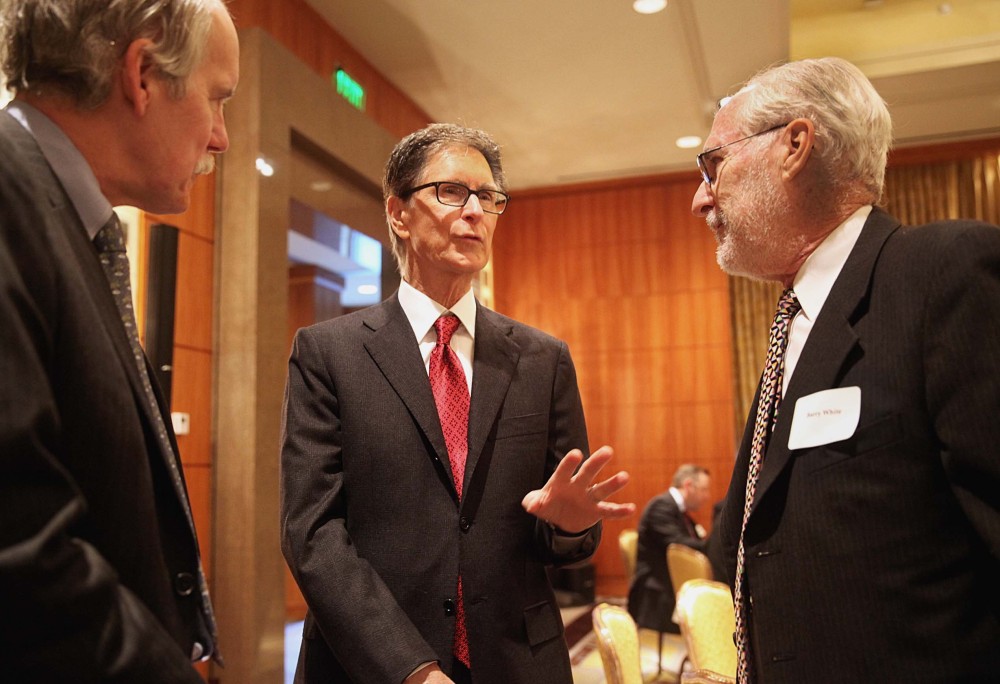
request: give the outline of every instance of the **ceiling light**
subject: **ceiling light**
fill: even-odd
[[[698,136],[684,136],[679,138],[675,142],[676,146],[682,149],[688,149],[695,148],[702,144],[702,139]]]
[[[378,286],[373,284],[365,284],[357,287],[358,294],[367,295],[376,294],[378,291]]]
[[[313,181],[310,185],[310,189],[316,192],[325,192],[329,191],[333,188],[333,184],[331,182],[323,180]]]
[[[633,9],[640,14],[653,14],[662,11],[667,5],[667,0],[634,0],[633,5]]]
[[[950,15],[954,9],[950,3],[943,3],[938,6],[938,13],[944,16]]]
[[[258,157],[256,160],[256,168],[261,175],[266,177],[270,177],[274,175],[274,170],[273,166],[269,163],[262,157]]]

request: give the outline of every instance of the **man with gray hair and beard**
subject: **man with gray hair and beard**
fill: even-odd
[[[0,115],[0,385],[0,667],[6,682],[201,682],[191,663],[218,655],[216,630],[170,416],[138,340],[122,228],[111,206],[132,205],[157,214],[186,211],[195,177],[213,170],[213,156],[228,147],[222,107],[238,84],[238,36],[224,4],[217,0],[5,0],[0,11],[0,69],[15,98]]]
[[[721,105],[698,165],[704,178],[694,197],[692,213],[705,219],[718,240],[718,262],[728,273],[781,282],[785,288],[771,331],[767,361],[747,425],[719,525],[735,601],[740,682],[966,682],[995,680],[1000,664],[1000,423],[995,416],[1000,394],[1000,229],[977,221],[953,220],[906,228],[879,207],[892,125],[885,103],[859,69],[839,58],[797,61],[764,71]]]

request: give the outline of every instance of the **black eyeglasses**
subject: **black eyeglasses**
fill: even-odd
[[[509,196],[501,191],[483,188],[475,191],[462,184],[451,182],[431,182],[412,188],[401,193],[401,197],[406,197],[417,191],[431,187],[435,187],[436,197],[441,204],[454,207],[464,207],[472,193],[476,196],[478,201],[484,212],[498,215],[503,213],[509,200]]]
[[[731,142],[708,149],[697,155],[696,160],[697,166],[702,175],[704,182],[711,187],[715,179],[715,162],[707,157],[724,148],[750,139],[785,127],[789,123],[783,123],[759,132],[747,136]]]

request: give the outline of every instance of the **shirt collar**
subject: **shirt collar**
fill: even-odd
[[[686,506],[683,495],[681,493],[678,489],[674,487],[670,487],[668,491],[674,500],[677,504],[679,509],[682,513],[686,513]]]
[[[456,302],[449,310],[403,280],[400,284],[398,295],[398,299],[418,341],[423,340],[433,326],[434,322],[444,313],[449,311],[457,316],[471,338],[475,340],[476,301],[472,288]]]
[[[62,185],[91,239],[95,236],[111,216],[112,206],[102,193],[98,182],[90,165],[73,143],[55,123],[39,110],[21,100],[14,100],[5,108],[35,139],[50,166]]]
[[[851,252],[872,209],[872,205],[865,205],[858,209],[827,236],[805,261],[795,277],[793,287],[796,297],[802,307],[802,314],[810,320],[815,321]]]

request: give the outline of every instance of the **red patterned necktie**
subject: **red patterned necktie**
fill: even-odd
[[[456,491],[461,500],[468,447],[468,421],[470,398],[465,374],[458,356],[450,346],[451,337],[461,323],[455,315],[446,314],[436,319],[434,326],[437,336],[437,342],[430,355],[429,368],[429,378],[447,449]],[[455,635],[453,653],[466,667],[470,667],[469,645],[466,628],[461,576],[458,578]]]
[[[753,656],[750,649],[749,630],[749,610],[744,563],[744,536],[761,466],[769,437],[777,418],[782,396],[782,383],[785,351],[787,347],[789,324],[801,307],[792,290],[788,289],[782,294],[770,330],[769,346],[762,379],[751,449],[745,494],[745,503],[740,538],[738,547],[734,599],[738,655],[737,682],[741,684],[750,684],[754,681]]]

